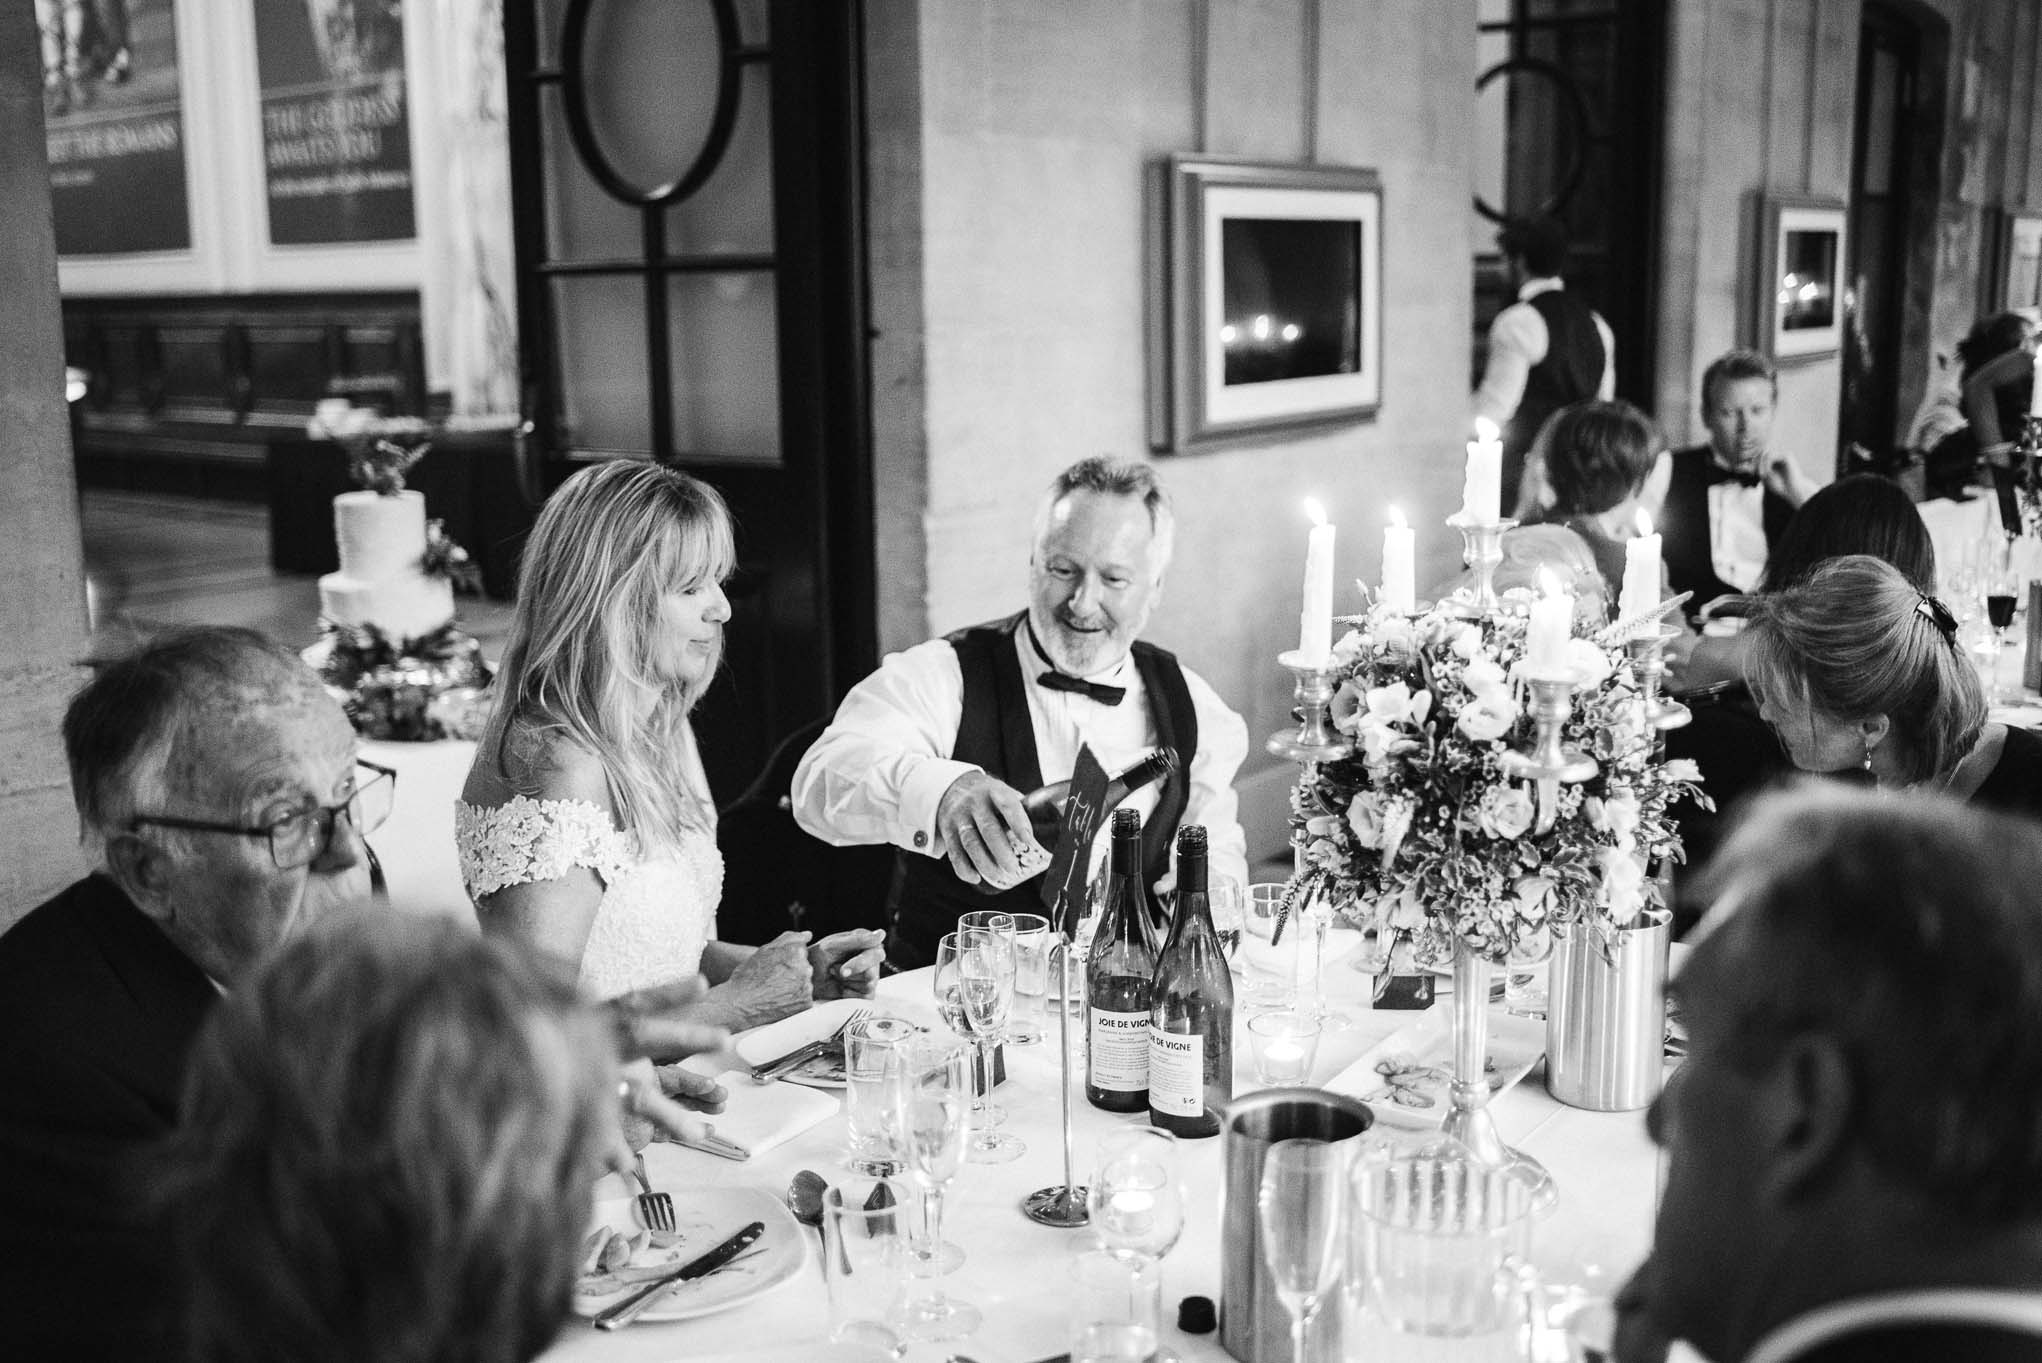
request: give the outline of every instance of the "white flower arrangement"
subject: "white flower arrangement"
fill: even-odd
[[[1511,748],[1527,745],[1534,731],[1521,672],[1530,592],[1506,592],[1501,609],[1486,620],[1468,620],[1443,607],[1414,618],[1372,608],[1334,647],[1333,723],[1355,745],[1352,757],[1307,765],[1291,799],[1304,838],[1302,863],[1286,902],[1323,897],[1357,925],[1413,944],[1421,961],[1449,961],[1457,940],[1492,963],[1542,955],[1554,925],[1583,923],[1606,951],[1615,931],[1660,902],[1660,886],[1646,871],[1652,861],[1681,859],[1681,843],[1669,809],[1685,795],[1707,804],[1694,763],[1660,760],[1620,626],[1567,642],[1566,665],[1579,681],[1562,738],[1594,758],[1598,772],[1585,782],[1558,786],[1550,825],[1541,830],[1537,787],[1505,776],[1498,759]]]

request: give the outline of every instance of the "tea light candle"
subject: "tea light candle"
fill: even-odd
[[[1466,446],[1467,453],[1462,512],[1463,517],[1478,524],[1492,524],[1500,519],[1502,447],[1499,427],[1487,417],[1475,418],[1476,440]]]
[[[1333,560],[1336,527],[1327,523],[1324,509],[1316,498],[1306,498],[1305,509],[1313,524],[1309,533],[1303,583],[1303,602],[1300,617],[1299,652],[1309,660],[1327,660],[1331,651]]]
[[[1400,509],[1391,506],[1389,513],[1391,523],[1384,528],[1382,574],[1380,600],[1388,609],[1408,614],[1415,610],[1415,532],[1407,525]]]
[[[1625,568],[1619,602],[1619,616],[1627,618],[1650,610],[1660,602],[1662,548],[1660,535],[1654,532],[1649,515],[1641,509],[1637,513],[1636,522],[1638,535],[1626,543]]]
[[[1539,592],[1531,604],[1525,661],[1527,669],[1534,672],[1556,673],[1564,669],[1566,645],[1571,633],[1572,601],[1560,589],[1560,584],[1547,569],[1541,568],[1538,575]]]

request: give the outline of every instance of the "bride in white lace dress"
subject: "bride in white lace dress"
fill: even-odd
[[[788,933],[758,949],[715,939],[722,878],[714,811],[687,714],[716,673],[730,607],[721,585],[735,561],[729,516],[714,489],[678,471],[652,464],[621,461],[587,468],[565,482],[544,507],[524,551],[516,609],[496,687],[496,705],[455,812],[461,872],[486,930],[515,936],[578,964],[583,989],[602,998],[702,973],[712,986],[696,1009],[699,1020],[742,1029],[809,1007],[813,998],[869,993],[877,979],[881,933],[849,931],[810,944],[806,933]]]

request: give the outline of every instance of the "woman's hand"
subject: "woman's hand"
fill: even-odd
[[[711,990],[707,1000],[715,1006],[716,1020],[738,1030],[762,1025],[802,1011],[812,1005],[814,972],[809,957],[809,933],[787,931],[768,943],[755,949],[734,967],[724,982]]]
[[[880,973],[885,935],[882,930],[855,930],[829,935],[808,948],[808,958],[812,968],[812,992],[815,999],[872,996]]]

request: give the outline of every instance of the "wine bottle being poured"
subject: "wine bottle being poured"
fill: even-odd
[[[1168,776],[1177,768],[1177,756],[1172,748],[1160,747],[1148,753],[1110,779],[1101,804],[1101,819],[1109,815],[1133,793]],[[1068,797],[1071,782],[1067,779],[1038,787],[1023,799],[1037,839],[1046,849],[1053,850],[1063,805]]]

